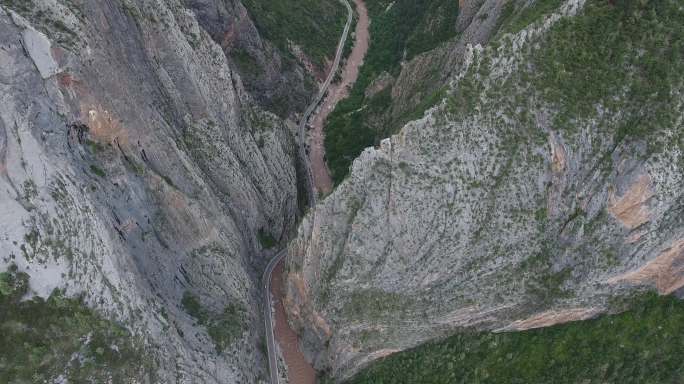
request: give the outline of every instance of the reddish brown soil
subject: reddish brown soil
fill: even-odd
[[[315,384],[316,380],[316,373],[312,366],[307,362],[299,348],[298,341],[298,336],[290,327],[287,320],[283,304],[284,291],[283,286],[283,261],[280,261],[272,273],[271,288],[271,292],[274,298],[275,314],[275,325],[274,332],[276,340],[280,348],[287,367],[289,380],[290,384]]]
[[[355,29],[355,41],[352,51],[347,60],[339,83],[329,85],[329,91],[312,123],[313,128],[310,139],[310,161],[316,190],[320,193],[326,194],[332,191],[333,184],[325,160],[324,135],[323,129],[325,120],[339,101],[347,97],[349,89],[356,81],[369,45],[369,21],[367,9],[363,0],[353,0],[359,17]]]
[[[330,86],[328,94],[322,104],[319,112],[312,121],[313,128],[310,140],[310,159],[316,190],[328,194],[332,189],[332,181],[325,163],[323,126],[327,117],[337,103],[348,95],[348,89],[355,83],[369,44],[369,22],[368,13],[363,0],[353,0],[359,15],[355,31],[356,36],[354,46],[343,70],[341,81]],[[275,316],[275,326],[274,331],[276,340],[280,348],[287,367],[290,384],[316,384],[316,372],[307,361],[299,348],[298,336],[289,326],[283,304],[284,293],[283,286],[283,260],[273,270],[271,284],[271,292],[274,296]]]

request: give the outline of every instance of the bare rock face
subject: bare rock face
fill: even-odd
[[[329,369],[334,377],[345,378],[372,360],[467,327],[503,331],[520,330],[585,319],[611,310],[610,299],[646,287],[654,287],[664,295],[684,287],[683,256],[684,223],[681,213],[684,208],[681,135],[684,130],[681,117],[658,127],[652,137],[620,136],[615,133],[627,117],[625,110],[596,106],[596,113],[572,117],[572,128],[555,123],[553,117],[560,107],[534,91],[533,60],[548,41],[545,37],[561,22],[584,11],[584,1],[567,1],[551,15],[517,33],[504,36],[495,47],[467,44],[461,66],[450,76],[448,95],[421,119],[409,123],[396,135],[383,141],[378,148],[368,148],[355,161],[348,179],[306,216],[290,249],[286,291],[291,321],[302,332],[309,355],[321,369]],[[674,84],[672,110],[682,109],[681,82]],[[649,146],[656,141],[663,144],[655,151]]]
[[[31,276],[33,295],[47,296],[55,288],[64,288],[68,295],[85,294],[86,302],[144,339],[158,369],[158,382],[201,383],[258,382],[267,378],[264,353],[258,348],[262,330],[248,324],[260,324],[257,280],[252,266],[262,262],[256,235],[262,229],[278,239],[294,225],[296,212],[295,142],[288,122],[261,108],[245,90],[240,78],[232,71],[223,50],[201,26],[196,15],[180,0],[127,0],[81,1],[52,0],[30,2],[0,1],[0,270],[12,262]],[[205,328],[184,310],[180,300],[187,291],[196,297],[208,312],[218,313],[236,307],[246,315],[237,336],[220,352]]]
[[[292,60],[282,57],[274,45],[262,38],[254,23],[250,18],[244,6],[237,0],[188,0],[183,3],[196,15],[198,23],[224,51],[231,60],[231,67],[239,73],[245,88],[253,98],[268,110],[284,117],[288,117],[297,112],[302,112],[314,91],[312,81],[306,81],[305,69]]]
[[[33,62],[40,73],[42,78],[46,79],[56,74],[58,70],[58,65],[52,56],[51,51],[51,43],[45,35],[27,25],[22,34],[22,43]]]

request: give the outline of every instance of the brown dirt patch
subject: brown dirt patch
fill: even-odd
[[[645,174],[640,176],[637,180],[623,195],[618,197],[611,191],[609,196],[608,209],[609,213],[615,217],[620,223],[631,230],[651,220],[651,214],[647,204],[650,199],[654,194],[651,185],[651,178],[649,174]]]
[[[561,143],[560,144],[554,134],[549,135],[549,141],[551,148],[552,168],[553,172],[558,173],[564,171],[566,167],[566,154],[565,149]]]
[[[284,360],[288,370],[288,379],[291,384],[315,384],[316,380],[316,372],[305,358],[299,347],[299,341],[298,336],[290,326],[287,320],[285,309],[283,303],[284,294],[283,281],[283,261],[280,261],[272,273],[271,288],[271,292],[274,298],[275,314],[275,325],[274,332],[276,340],[279,346]]]
[[[108,111],[98,104],[81,104],[81,112],[82,120],[85,121],[89,128],[89,134],[92,139],[101,142],[111,142],[116,138],[121,146],[127,146],[128,142],[128,136],[126,131],[117,119]]]
[[[660,255],[645,265],[635,271],[624,274],[608,280],[609,283],[614,284],[621,282],[627,282],[637,284],[651,283],[655,285],[659,293],[665,295],[673,292],[684,286],[684,238],[673,242],[671,246],[662,251]]]
[[[516,321],[501,330],[510,331],[519,331],[537,328],[548,327],[554,325],[575,321],[585,320],[593,317],[601,312],[596,308],[575,308],[559,311],[546,311],[532,316],[526,319]]]
[[[287,308],[288,312],[291,316],[302,320],[306,319],[306,322],[312,323],[316,326],[316,330],[323,336],[328,338],[332,336],[332,330],[324,318],[317,312],[310,308],[310,302],[308,290],[301,274],[293,273],[288,274],[288,280],[291,289],[288,294],[283,297],[284,304]]]
[[[636,231],[632,233],[625,239],[625,243],[632,244],[638,242],[646,233],[645,231]]]

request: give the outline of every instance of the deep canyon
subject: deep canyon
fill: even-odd
[[[329,71],[346,19],[346,7],[337,0],[0,0],[0,343],[0,382],[251,383],[270,383],[262,273],[272,259],[287,249],[271,280],[280,383],[325,383],[580,382],[678,382],[681,378],[684,266],[684,60],[684,12],[678,0],[647,1],[627,0],[354,0],[354,23],[337,76],[301,134],[300,121]]]

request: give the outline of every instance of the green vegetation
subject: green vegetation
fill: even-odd
[[[393,74],[398,74],[401,60],[409,60],[421,53],[431,50],[443,42],[456,35],[455,25],[458,14],[458,3],[446,0],[400,0],[396,1],[384,0],[372,0],[367,2],[368,11],[372,21],[370,29],[371,42],[364,64],[365,69],[361,76],[367,76],[366,83],[383,71],[387,71]]]
[[[98,142],[88,139],[86,139],[86,144],[90,150],[91,153],[95,154],[103,152],[105,149],[104,145]]]
[[[232,303],[225,307],[223,312],[215,319],[207,325],[207,329],[208,333],[216,345],[217,350],[222,351],[241,335],[244,327],[244,318],[245,316],[244,309],[235,304]]]
[[[372,21],[370,28],[370,47],[359,74],[359,78],[352,89],[348,98],[340,102],[328,118],[325,128],[326,135],[325,144],[328,165],[335,183],[339,183],[346,175],[351,162],[367,147],[378,143],[380,139],[393,132],[399,126],[396,121],[385,121],[382,116],[386,114],[392,103],[390,87],[372,96],[366,97],[365,90],[383,71],[395,76],[399,74],[402,60],[409,60],[419,54],[432,49],[456,35],[455,25],[458,14],[458,2],[448,0],[372,0],[367,2],[370,17]],[[437,93],[430,93],[415,111],[410,111],[403,118],[419,115],[436,102]]]
[[[0,273],[0,358],[0,383],[30,383],[57,382],[59,375],[71,383],[104,382],[123,383],[136,379],[140,381],[151,380],[151,363],[145,357],[141,343],[137,341],[122,327],[101,317],[83,304],[82,300],[65,297],[61,291],[55,290],[47,300],[37,297],[24,301],[20,301],[29,290],[29,276],[11,265],[6,272]]]
[[[263,229],[260,229],[257,234],[257,238],[262,248],[266,249],[270,249],[276,246],[277,242],[275,238],[267,231]]]
[[[259,66],[257,61],[245,50],[240,48],[236,48],[231,51],[231,56],[242,73],[248,74],[252,76],[257,76],[259,71]]]
[[[40,224],[41,229],[37,226],[26,232],[23,237],[24,243],[20,245],[20,249],[24,258],[42,264],[50,259],[57,260],[61,258],[65,258],[71,261],[77,251],[72,248],[71,243],[70,234],[55,226],[50,220],[46,220],[43,216],[39,216]],[[58,189],[54,189],[53,195],[60,196],[54,192],[61,191]],[[36,221],[35,225],[38,225]]]
[[[684,377],[684,303],[673,297],[659,297],[652,293],[634,300],[632,309],[618,315],[603,316],[595,319],[522,332],[500,333],[463,331],[442,341],[426,344],[411,350],[395,354],[372,365],[350,380],[348,384],[419,383],[494,383],[498,384],[511,383],[677,383]]]
[[[31,12],[31,8],[35,6],[32,0],[0,0],[0,4],[4,6],[14,10],[18,12],[26,13],[27,12]]]
[[[237,304],[231,303],[226,306],[221,313],[216,314],[203,307],[197,297],[186,291],[183,296],[181,302],[186,312],[196,319],[197,323],[207,328],[207,332],[212,339],[218,352],[222,352],[231,344],[240,337],[245,326],[246,317],[244,308]]]
[[[518,3],[513,0],[509,0],[504,6],[499,17],[500,33],[516,33],[527,27],[532,23],[541,19],[545,15],[549,14],[557,9],[563,2],[563,0],[537,0],[530,3],[525,1],[522,7],[518,7]]]
[[[283,0],[275,1],[245,0],[243,3],[263,36],[272,42],[284,53],[291,53],[289,42],[299,45],[315,64],[322,68],[325,58],[332,58],[348,15],[346,9],[338,0]]]
[[[454,118],[464,117],[472,110],[489,111],[500,110],[516,120],[518,126],[511,137],[520,142],[529,134],[542,145],[547,139],[547,133],[533,120],[529,111],[544,108],[551,111],[550,128],[568,137],[577,133],[580,126],[586,126],[588,119],[595,121],[597,137],[601,140],[610,140],[604,145],[615,146],[625,139],[641,139],[648,143],[648,151],[653,154],[666,146],[683,146],[674,129],[674,136],[659,134],[675,126],[678,116],[678,96],[683,86],[681,74],[684,70],[684,10],[676,0],[657,1],[617,0],[613,2],[596,0],[590,0],[578,15],[561,19],[545,34],[524,47],[522,63],[512,75],[485,88],[483,79],[489,76],[490,64],[494,55],[509,55],[510,41],[503,35],[482,53],[448,99],[449,110]],[[540,1],[525,9],[536,14],[524,20],[534,19],[550,11],[553,1]],[[607,162],[611,156],[604,153],[603,157]],[[503,24],[503,30],[511,27],[507,24]],[[522,10],[515,15],[526,15]],[[504,49],[494,50],[502,44]]]
[[[17,265],[11,264],[7,271],[0,273],[0,299],[3,303],[7,302],[16,303],[28,292],[29,284],[29,276],[23,272],[18,272]]]
[[[32,179],[29,179],[25,180],[22,186],[23,186],[23,196],[22,196],[24,200],[29,202],[31,201],[38,196],[38,194],[37,187],[35,183]]]
[[[684,68],[684,12],[679,1],[672,0],[654,1],[616,0],[614,6],[606,1],[589,1],[581,15],[561,20],[552,30],[544,43],[545,47],[533,59],[539,74],[535,79],[535,87],[543,92],[545,97],[562,108],[556,119],[557,123],[567,122],[574,118],[597,114],[597,104],[611,112],[623,114],[622,123],[617,132],[617,140],[630,136],[643,137],[664,127],[671,126],[679,114],[676,107],[678,96],[675,90],[681,87]]]
[[[34,0],[0,0],[1,5],[16,12],[31,22],[39,30],[49,36],[51,41],[56,42],[63,47],[72,50],[77,50],[80,44],[78,35],[60,20],[60,16],[53,15],[44,11],[44,7],[38,6]],[[65,4],[70,11],[77,17],[82,17],[81,10],[74,4]]]
[[[513,74],[491,75],[492,58],[513,58],[513,46],[505,35],[476,55],[473,64],[449,97],[451,119],[462,119],[475,114],[485,118],[501,114],[505,116],[496,127],[501,144],[494,147],[501,166],[491,177],[475,186],[495,191],[509,179],[508,167],[525,165],[528,159],[521,159],[520,153],[530,153],[529,148],[548,145],[548,128],[561,133],[568,146],[577,142],[578,127],[590,128],[597,152],[593,155],[600,167],[603,158],[611,159],[611,148],[624,140],[638,140],[649,145],[681,145],[681,126],[676,123],[681,98],[684,48],[684,9],[679,1],[590,1],[578,15],[561,19],[544,35],[531,37],[513,66]],[[684,304],[674,298],[650,294],[633,300],[631,309],[621,314],[544,329],[515,333],[496,333],[465,330],[449,338],[389,357],[359,373],[350,383],[673,383],[684,378],[684,332]],[[547,310],[551,303],[572,297],[573,276],[617,264],[620,248],[606,240],[609,229],[598,230],[607,218],[574,208],[555,221],[544,207],[528,212],[539,228],[538,249],[530,250],[531,256],[509,275],[517,279],[523,276],[528,309]],[[559,2],[537,1],[509,16],[501,27],[514,31],[552,11]],[[549,240],[558,239],[558,232],[573,234],[580,230],[592,241],[564,254],[565,245]],[[674,131],[674,141],[663,143],[668,131]],[[546,113],[553,115],[548,124],[538,118]],[[572,269],[559,269],[558,265],[570,265]],[[597,255],[599,259],[583,255]]]
[[[105,171],[97,166],[95,165],[90,165],[90,169],[92,173],[100,177],[105,177],[106,175]]]
[[[202,324],[207,322],[209,314],[202,306],[198,299],[188,291],[186,291],[181,299],[181,303],[186,312],[193,317],[200,323]]]
[[[354,291],[348,297],[342,309],[342,313],[349,318],[357,319],[377,319],[385,317],[395,318],[399,314],[403,313],[403,310],[411,307],[414,303],[413,299],[407,296],[396,293],[373,289],[359,291]]]

